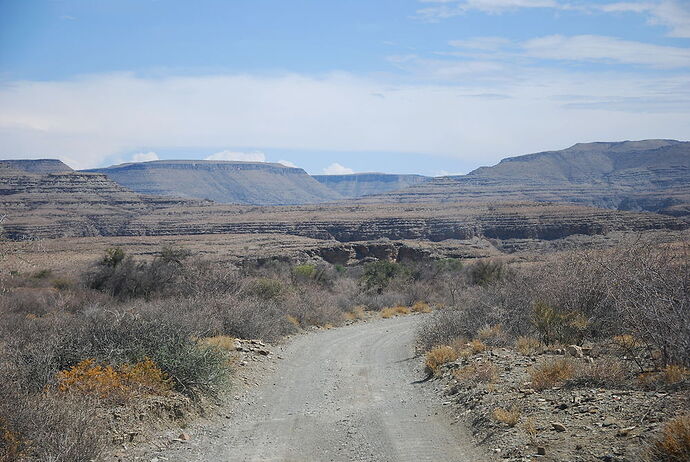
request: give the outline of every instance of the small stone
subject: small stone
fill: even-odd
[[[602,424],[603,427],[608,427],[617,425],[617,421],[614,419],[610,417],[606,417]]]
[[[182,432],[178,437],[179,440],[184,441],[189,441],[191,437],[190,436],[188,433]]]
[[[541,446],[540,446],[538,447],[537,448],[537,454],[540,455],[546,455],[546,448]]]
[[[617,431],[616,436],[621,437],[625,437],[629,435],[631,431],[635,429],[637,427],[633,426],[630,426],[632,427],[628,427],[618,430],[618,433]]]
[[[566,350],[567,354],[573,357],[578,358],[582,358],[583,356],[583,351],[581,347],[577,345],[567,345]]]
[[[551,425],[554,430],[558,432],[564,432],[567,430],[565,426],[562,423],[558,422],[552,422]]]

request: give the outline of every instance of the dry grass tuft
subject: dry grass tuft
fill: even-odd
[[[454,371],[453,375],[459,382],[475,384],[484,383],[494,383],[498,376],[496,367],[491,362],[485,361],[480,361],[461,368]]]
[[[454,361],[458,358],[458,354],[456,350],[449,346],[439,346],[429,351],[426,355],[425,368],[428,374],[436,374],[441,365]]]
[[[235,351],[237,347],[236,340],[233,336],[220,335],[215,336],[201,339],[199,342],[206,345],[211,346],[224,351]]]
[[[478,339],[473,339],[475,340],[470,341],[468,346],[472,354],[477,354],[486,351],[487,347],[482,341]]]
[[[400,315],[407,315],[411,313],[410,308],[403,306],[397,306],[393,307],[384,308],[381,312],[381,318],[389,318]]]
[[[611,358],[602,358],[590,364],[575,363],[575,369],[574,376],[567,383],[574,385],[582,385],[598,387],[624,386],[628,380],[628,371],[624,363],[619,360]]]
[[[657,462],[687,462],[690,458],[690,414],[686,414],[674,418],[665,425],[657,439],[653,442],[649,450],[649,460]]]
[[[571,361],[567,359],[556,359],[533,368],[529,372],[533,388],[537,390],[543,390],[561,384],[570,379],[574,376],[576,369],[575,364]]]
[[[674,385],[690,378],[690,369],[679,365],[668,365],[659,372],[647,372],[640,374],[637,378],[637,382],[642,388],[651,389],[670,385]]]
[[[429,304],[425,302],[419,301],[415,303],[414,303],[411,308],[412,312],[419,313],[428,313],[432,312],[432,310]]]
[[[541,342],[537,339],[533,337],[519,336],[515,342],[515,349],[520,353],[527,356],[534,354],[538,352],[541,346]]]
[[[510,408],[512,409],[507,410],[502,408],[495,408],[492,414],[494,419],[499,422],[506,424],[510,427],[514,427],[519,421],[521,416],[520,410],[514,407]]]
[[[477,331],[478,339],[482,341],[491,345],[498,345],[505,344],[508,338],[507,334],[500,323],[495,325],[486,325]]]

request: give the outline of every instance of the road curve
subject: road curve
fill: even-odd
[[[231,418],[213,428],[193,432],[192,441],[161,454],[167,461],[261,461],[304,462],[308,461],[447,462],[472,462],[485,460],[482,453],[473,446],[469,437],[458,425],[452,426],[438,403],[423,385],[411,383],[422,376],[418,359],[413,358],[414,330],[421,316],[409,316],[385,320],[377,320],[297,337],[288,344],[274,372],[236,406]]]

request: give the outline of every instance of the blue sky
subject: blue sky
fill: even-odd
[[[565,147],[583,141],[659,138],[690,139],[690,0],[299,0],[197,0],[0,0],[0,158],[59,157],[78,169],[134,160],[193,158],[281,161],[302,167],[311,173],[369,171],[440,174],[465,172],[513,155]]]

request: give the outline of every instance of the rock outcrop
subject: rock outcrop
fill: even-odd
[[[308,175],[304,170],[273,163],[193,160],[166,160],[124,164],[88,171],[106,174],[110,179],[138,193],[212,200],[221,203],[264,205],[288,205],[334,201],[343,198],[338,193],[326,187]]]
[[[336,175],[313,175],[313,178],[322,184],[335,191],[344,197],[353,198],[399,190],[429,180],[430,178],[422,175],[400,174],[368,173],[354,173],[356,174]]]

